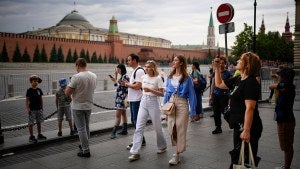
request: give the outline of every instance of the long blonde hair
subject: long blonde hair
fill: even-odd
[[[148,63],[153,70],[154,74],[155,77],[159,75],[159,73],[157,65],[155,61],[153,60],[148,60],[146,63],[147,65]]]

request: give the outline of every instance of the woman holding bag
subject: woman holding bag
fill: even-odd
[[[215,75],[215,85],[222,89],[229,89],[233,92],[230,93],[230,115],[229,122],[234,130],[233,134],[234,148],[235,149],[230,152],[231,156],[231,163],[230,168],[232,168],[233,164],[237,164],[239,157],[240,148],[242,141],[249,142],[251,143],[255,164],[257,166],[260,158],[257,157],[258,147],[258,142],[261,136],[262,130],[262,122],[259,114],[257,102],[259,98],[260,90],[260,86],[256,78],[259,74],[261,66],[260,58],[255,54],[249,52],[241,55],[240,59],[237,62],[236,69],[240,71],[242,75],[224,80],[221,79],[220,62],[219,58],[214,59]]]
[[[172,65],[173,69],[167,79],[166,84],[166,91],[163,103],[166,104],[171,98],[175,103],[175,113],[168,116],[168,128],[170,136],[171,136],[172,146],[176,146],[176,152],[173,156],[169,161],[169,165],[177,165],[180,161],[179,154],[186,150],[186,136],[188,124],[189,114],[189,106],[190,108],[190,115],[195,117],[196,111],[195,112],[196,104],[196,99],[193,82],[192,78],[189,75],[187,71],[187,63],[185,57],[182,55],[178,55],[174,57]]]

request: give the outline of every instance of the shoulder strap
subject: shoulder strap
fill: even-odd
[[[138,67],[134,72],[133,76],[134,80],[136,77],[136,73],[138,69],[142,69],[146,75],[146,72],[145,71],[142,67]]]

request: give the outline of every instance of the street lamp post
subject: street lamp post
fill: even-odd
[[[256,53],[256,8],[257,4],[256,0],[254,0],[254,27],[253,42],[253,52]]]

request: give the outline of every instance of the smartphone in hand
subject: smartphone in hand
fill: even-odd
[[[107,75],[111,78],[113,78],[113,76],[111,75]]]

